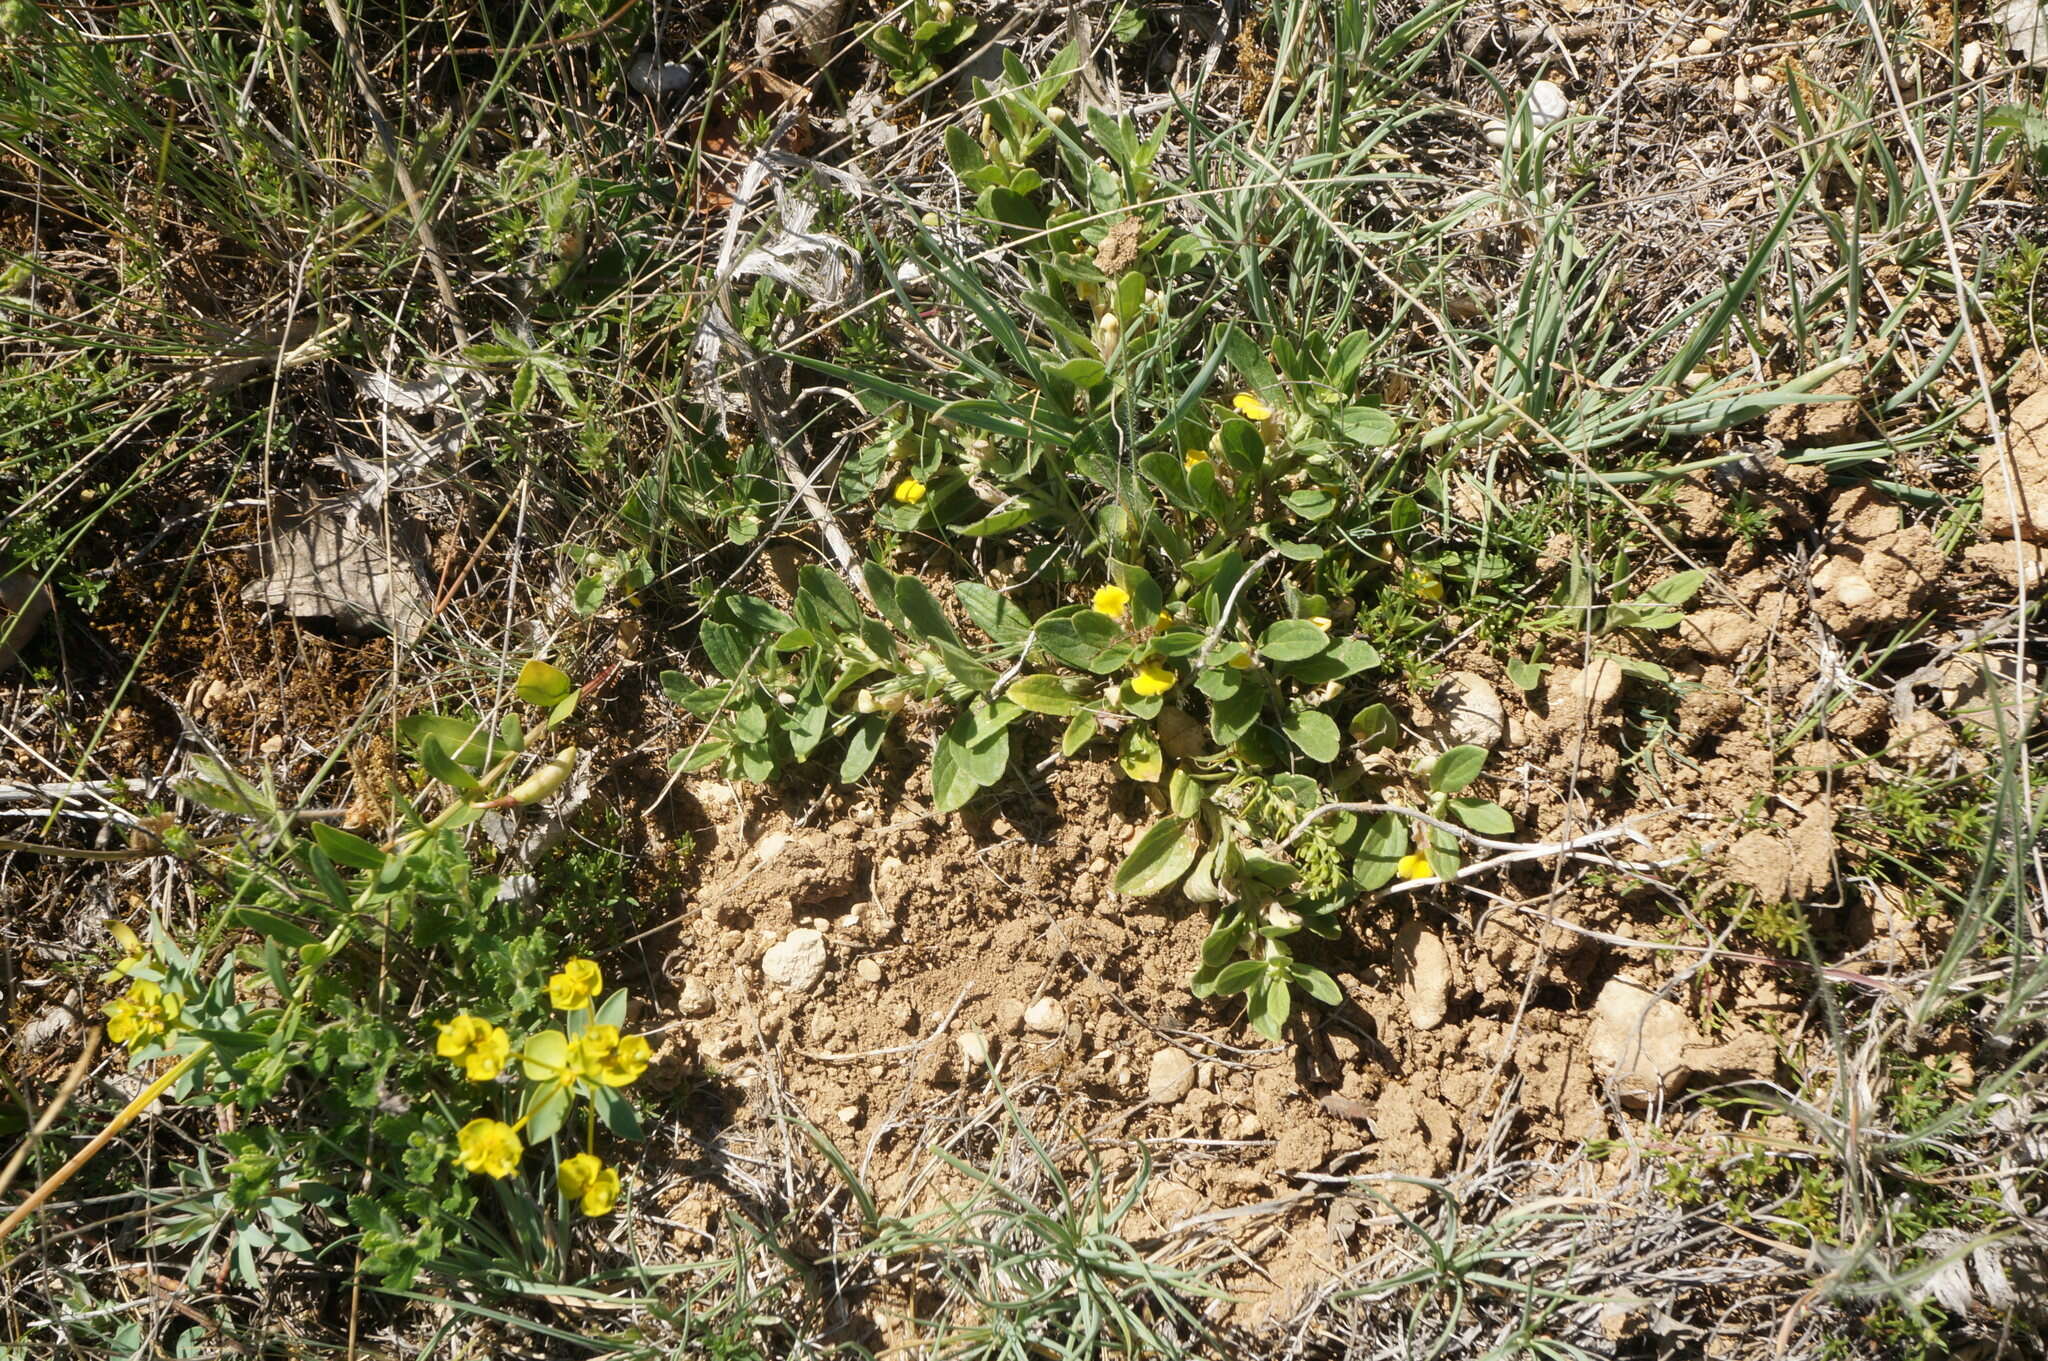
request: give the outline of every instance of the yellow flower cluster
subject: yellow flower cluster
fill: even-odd
[[[506,1031],[481,1018],[464,1014],[440,1025],[436,1048],[439,1055],[457,1063],[471,1082],[487,1082],[496,1078],[510,1057],[510,1041]]]
[[[602,975],[600,967],[594,961],[579,957],[573,957],[566,962],[561,970],[550,976],[547,985],[551,1003],[557,1009],[565,1011],[581,1010],[589,1006],[602,988]]]
[[[516,1128],[496,1119],[478,1118],[466,1123],[458,1133],[458,1164],[466,1171],[501,1179],[508,1176],[516,1169],[524,1148]]]
[[[621,1035],[616,1025],[593,1025],[571,1042],[569,1062],[571,1073],[603,1086],[617,1088],[629,1085],[643,1075],[652,1060],[651,1046],[642,1035]]]
[[[619,1171],[605,1165],[593,1155],[584,1152],[563,1160],[558,1169],[558,1183],[564,1196],[580,1199],[580,1207],[586,1216],[595,1217],[609,1213],[617,1200],[621,1184]]]
[[[184,1001],[178,993],[164,991],[159,984],[148,980],[134,980],[124,995],[108,1004],[106,1030],[108,1037],[115,1042],[134,1048],[163,1037],[177,1024]]]

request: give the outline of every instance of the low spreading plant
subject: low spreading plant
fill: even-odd
[[[99,1136],[9,1218],[9,1229],[143,1111],[158,1101],[235,1111],[227,1165],[195,1167],[196,1191],[158,1217],[154,1241],[169,1243],[225,1234],[251,1288],[269,1253],[311,1255],[352,1240],[367,1272],[400,1289],[429,1267],[545,1276],[562,1270],[571,1239],[554,1226],[573,1209],[588,1217],[610,1213],[624,1191],[608,1140],[638,1140],[642,1127],[628,1093],[653,1060],[646,1037],[623,1032],[631,999],[623,988],[605,994],[599,963],[573,954],[551,971],[560,943],[545,913],[538,925],[501,876],[480,872],[460,831],[487,815],[537,803],[562,786],[577,762],[574,746],[550,747],[551,733],[573,715],[579,694],[559,670],[535,661],[521,673],[518,696],[544,713],[530,725],[508,715],[496,728],[436,714],[405,721],[419,757],[416,788],[446,787],[452,797],[430,817],[412,797],[398,796],[399,833],[381,845],[319,821],[305,823],[227,767],[210,763],[184,793],[253,827],[222,844],[159,818],[158,835],[217,885],[219,901],[194,940],[183,942],[159,919],[143,937],[123,924],[112,928],[122,952],[106,979],[126,986],[106,1007],[107,1033],[137,1067],[168,1064]]]

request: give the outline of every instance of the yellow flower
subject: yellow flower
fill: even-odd
[[[1402,880],[1421,880],[1435,877],[1435,872],[1426,855],[1418,852],[1412,852],[1398,861],[1397,874]]]
[[[506,1031],[481,1018],[464,1014],[440,1024],[436,1050],[441,1057],[453,1060],[463,1069],[469,1081],[484,1082],[495,1079],[509,1058],[511,1045]]]
[[[566,1011],[575,1011],[589,1006],[602,987],[601,969],[594,961],[579,957],[571,957],[560,971],[550,976],[547,985],[551,1002],[554,1008]]]
[[[1311,616],[1307,621],[1323,632],[1328,632],[1332,625],[1332,620],[1325,616]]]
[[[1444,599],[1444,589],[1440,581],[1434,574],[1419,568],[1410,568],[1408,575],[1408,584],[1413,593],[1422,598],[1434,602],[1441,603]]]
[[[457,1162],[464,1170],[500,1179],[510,1175],[517,1167],[523,1148],[520,1138],[512,1126],[494,1119],[478,1118],[467,1123],[458,1132],[459,1153]]]
[[[182,1009],[182,997],[177,993],[163,991],[159,984],[148,980],[134,980],[124,996],[108,1004],[106,1034],[116,1043],[136,1047],[162,1037],[176,1024]]]
[[[1138,668],[1136,675],[1130,681],[1131,689],[1139,695],[1148,697],[1162,695],[1173,687],[1177,678],[1174,673],[1155,660],[1148,660]]]
[[[1254,658],[1249,650],[1240,650],[1229,659],[1227,665],[1234,669],[1242,670],[1249,669],[1254,665]]]
[[[1238,393],[1233,397],[1232,405],[1236,411],[1251,421],[1262,422],[1271,418],[1274,414],[1274,410],[1257,396],[1250,393]]]
[[[1183,463],[1185,469],[1191,470],[1196,466],[1210,461],[1210,454],[1205,448],[1190,448],[1184,455]]]
[[[906,505],[915,506],[923,500],[927,493],[927,486],[913,478],[906,477],[896,485],[893,495],[897,502]]]
[[[637,1035],[622,1036],[616,1026],[598,1025],[589,1028],[573,1042],[570,1063],[572,1070],[595,1083],[609,1087],[624,1087],[637,1080],[651,1063],[652,1050],[645,1038]]]
[[[563,1161],[559,1169],[559,1184],[564,1195],[573,1198],[580,1198],[582,1211],[586,1216],[595,1217],[609,1213],[615,1203],[620,1187],[620,1178],[616,1169],[606,1166],[596,1156],[585,1153],[576,1155]]]
[[[1111,585],[1099,588],[1094,592],[1092,600],[1092,609],[1096,612],[1112,618],[1122,618],[1128,607],[1130,600],[1129,593],[1117,586]]]
[[[99,977],[101,983],[110,984],[121,978],[131,975],[147,958],[147,951],[134,931],[123,922],[109,921],[106,929],[123,951],[123,957],[110,969]]]
[[[1162,610],[1158,613],[1155,623],[1155,628],[1165,628],[1171,625],[1173,621],[1172,616],[1168,611]]]

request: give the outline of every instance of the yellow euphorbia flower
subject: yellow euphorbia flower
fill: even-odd
[[[1129,593],[1120,587],[1109,585],[1097,589],[1093,594],[1091,608],[1096,612],[1112,618],[1123,618],[1130,601]]]
[[[652,1050],[645,1038],[637,1035],[622,1036],[616,1026],[598,1025],[589,1028],[573,1042],[570,1063],[572,1070],[588,1080],[607,1087],[624,1087],[637,1080],[651,1063]]]
[[[134,931],[124,923],[109,920],[106,929],[123,951],[123,957],[110,969],[101,975],[100,982],[109,984],[129,975],[147,959],[147,951]]]
[[[927,494],[927,486],[913,478],[906,477],[896,485],[892,496],[898,503],[914,506],[921,502]]]
[[[1162,695],[1173,687],[1177,678],[1174,673],[1155,660],[1148,660],[1139,667],[1137,672],[1130,682],[1132,690],[1139,695],[1149,697]]]
[[[579,957],[571,957],[560,971],[550,976],[547,985],[551,1003],[557,1009],[568,1011],[580,1010],[589,1006],[602,987],[601,969],[594,961]]]
[[[464,1014],[440,1024],[436,1048],[440,1056],[454,1061],[463,1068],[466,1077],[474,1083],[495,1080],[510,1056],[510,1042],[506,1031],[481,1018]]]
[[[1266,421],[1274,415],[1273,409],[1256,395],[1249,393],[1239,393],[1234,396],[1232,403],[1234,409],[1249,420],[1256,422]]]
[[[1435,877],[1435,872],[1426,855],[1418,852],[1412,852],[1398,861],[1397,874],[1403,880],[1421,880]]]
[[[136,1047],[162,1037],[176,1024],[182,1009],[182,997],[174,992],[165,992],[157,983],[147,980],[134,980],[124,996],[108,1004],[106,1030],[108,1037],[116,1043]]]
[[[566,1197],[580,1198],[581,1208],[585,1216],[596,1217],[609,1213],[616,1201],[620,1187],[620,1177],[616,1169],[606,1166],[595,1156],[587,1153],[576,1155],[563,1161],[559,1169],[559,1184]]]
[[[512,1126],[494,1119],[478,1118],[467,1123],[458,1132],[458,1163],[464,1170],[500,1179],[510,1175],[517,1167],[523,1148],[520,1138]]]

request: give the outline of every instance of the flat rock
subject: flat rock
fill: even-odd
[[[1618,1098],[1641,1109],[1658,1096],[1670,1097],[1682,1090],[1692,1071],[1685,1060],[1691,1029],[1681,1008],[1618,976],[1608,981],[1597,997],[1585,1045],[1594,1073],[1613,1082]]]
[[[677,1006],[683,1016],[698,1018],[710,1015],[714,1006],[712,994],[703,981],[694,976],[687,976],[683,979],[679,992]]]
[[[1417,717],[1430,736],[1445,746],[1470,745],[1491,749],[1498,744],[1505,732],[1505,710],[1494,688],[1484,677],[1469,671],[1456,671],[1445,676],[1427,698],[1428,713]]]
[[[1447,1015],[1451,973],[1450,956],[1441,938],[1413,921],[1401,930],[1397,943],[1407,969],[1399,987],[1412,1024],[1419,1030],[1431,1030],[1442,1024]]]
[[[1983,491],[1981,534],[1986,541],[2010,540],[2015,535],[2030,542],[2048,542],[2048,388],[2034,393],[2010,412],[2005,427],[2012,465],[2009,477],[2004,462],[1995,447],[1986,450],[1980,459],[1979,476]]]
[[[1185,1098],[1194,1088],[1196,1076],[1195,1064],[1188,1054],[1176,1048],[1166,1048],[1155,1053],[1150,1063],[1147,1090],[1147,1102],[1156,1105],[1171,1105]]]
[[[761,962],[762,975],[768,982],[794,993],[809,993],[817,987],[824,977],[828,957],[823,933],[811,928],[796,928],[764,953]]]

